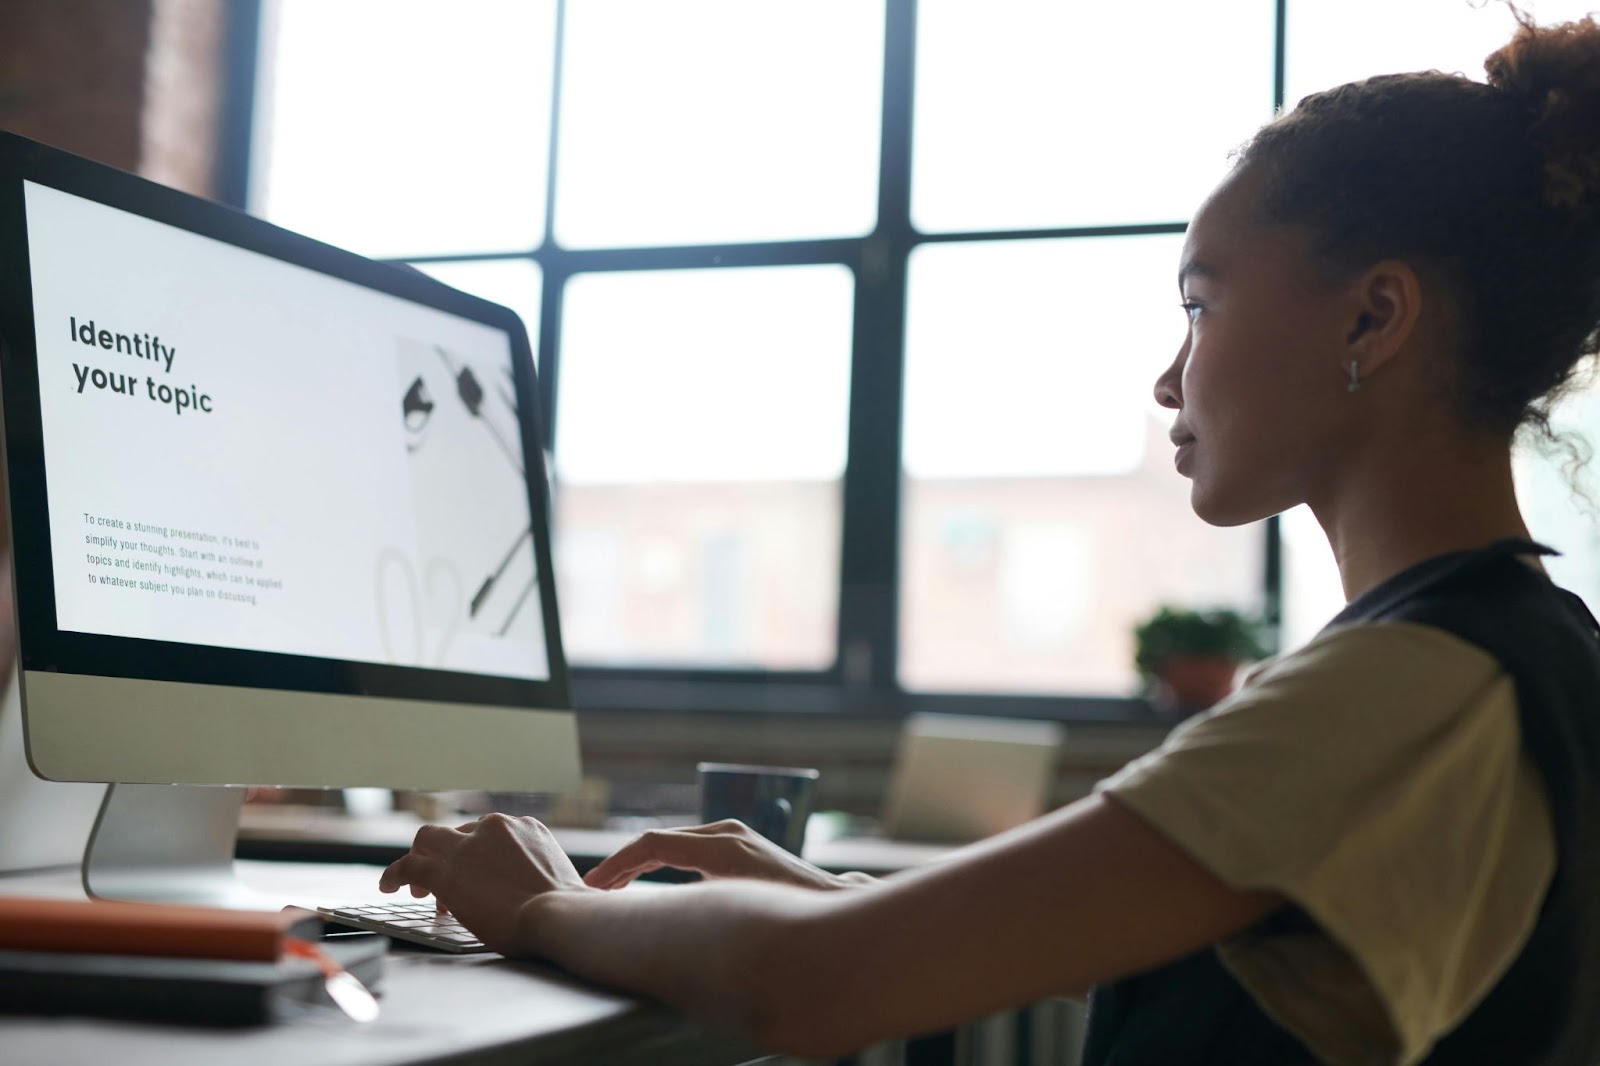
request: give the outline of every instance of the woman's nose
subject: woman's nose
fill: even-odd
[[[1187,345],[1185,345],[1171,364],[1156,380],[1154,387],[1154,397],[1159,406],[1171,409],[1179,409],[1182,405],[1181,382],[1182,369],[1185,361]]]

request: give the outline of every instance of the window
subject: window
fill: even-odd
[[[1094,717],[1137,715],[1130,631],[1135,621],[1165,602],[1264,611],[1290,644],[1313,634],[1343,599],[1321,532],[1303,511],[1249,529],[1213,530],[1191,516],[1150,385],[1183,337],[1173,277],[1184,221],[1242,143],[1282,100],[1385,69],[1475,69],[1512,26],[1503,8],[1452,0],[1248,0],[1221,6],[1166,0],[1111,5],[1037,0],[822,0],[758,5],[739,0],[483,0],[444,6],[413,0],[263,0],[249,206],[269,219],[354,250],[407,263],[515,309],[528,325],[540,364],[555,483],[555,553],[565,630],[579,704],[838,710],[928,708]],[[1529,453],[1518,460],[1534,529],[1572,551],[1569,578],[1600,600],[1600,532],[1575,510],[1551,460]],[[1571,18],[1587,0],[1525,3],[1543,19]],[[1593,425],[1600,400],[1586,393],[1568,411],[1569,425]]]
[[[337,3],[268,2],[265,6],[250,207],[270,221],[372,257],[531,250],[544,236],[556,0],[482,0],[445,6],[421,0],[343,0]]]
[[[745,0],[676,0],[670,4],[635,0],[581,0],[565,6],[555,229],[556,242],[567,248],[691,245],[863,236],[876,224],[880,97],[883,68],[884,7],[869,0],[813,0],[805,4],[753,4]]]
[[[1260,537],[1206,527],[1188,509],[1188,483],[1174,475],[1165,414],[1154,403],[1151,384],[1173,357],[1184,323],[1172,289],[1181,236],[1168,235],[929,243],[912,253],[908,277],[899,680],[916,690],[1127,694],[1132,627],[1166,601],[1259,608],[1262,583]]]
[[[566,647],[574,662],[626,665],[669,663],[821,671],[834,661],[842,480],[845,464],[853,281],[848,270],[837,264],[577,274],[567,283],[561,340],[563,358],[555,448],[557,559]]]
[[[1166,223],[1184,220],[1227,170],[1227,153],[1272,116],[1274,5],[1272,0],[1239,0],[1226,4],[1147,0],[1131,5],[1050,0],[924,0],[918,5],[911,221],[924,233]]]
[[[1285,99],[1290,105],[1305,95],[1350,81],[1394,71],[1435,69],[1483,79],[1483,59],[1508,40],[1515,27],[1506,5],[1467,3],[1456,0],[1411,0],[1401,5],[1379,0],[1290,0],[1286,34]],[[1553,577],[1600,609],[1600,494],[1592,504],[1572,494],[1565,454],[1548,451],[1531,442],[1518,449],[1515,466],[1519,497],[1533,536],[1561,549],[1564,555],[1547,563]],[[1308,639],[1344,602],[1323,534],[1303,507],[1283,521],[1284,595],[1283,639],[1288,647]],[[1568,400],[1559,413],[1556,426],[1582,450],[1594,437],[1598,398],[1591,387]],[[1560,22],[1581,17],[1598,8],[1594,0],[1519,0],[1518,6],[1543,23]]]
[[[1483,59],[1509,39],[1515,27],[1508,5],[1457,0],[1408,0],[1403,5],[1381,0],[1290,0],[1286,44],[1286,103],[1291,104],[1310,93],[1375,75],[1400,71],[1437,69],[1483,80]],[[1544,23],[1568,21],[1597,10],[1593,0],[1517,0],[1517,6]]]

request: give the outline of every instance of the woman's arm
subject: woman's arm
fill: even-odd
[[[1097,795],[937,864],[889,879],[869,892],[822,892],[742,881],[609,893],[584,887],[542,825],[493,815],[466,832],[438,829],[383,875],[386,890],[408,883],[419,896],[431,891],[467,925],[506,953],[544,956],[591,980],[647,994],[742,1034],[765,1049],[808,1055],[840,1054],[881,1039],[937,1028],[1149,968],[1245,928],[1280,902],[1273,893],[1233,891],[1130,813]]]

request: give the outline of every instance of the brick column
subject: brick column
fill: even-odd
[[[0,5],[0,127],[127,170],[136,170],[140,162],[146,62],[151,18],[152,0],[26,0]]]
[[[153,0],[145,78],[140,173],[151,179],[198,195],[215,196],[215,178],[225,90],[224,68],[227,13],[223,0]]]
[[[224,86],[223,67],[227,4],[222,0],[13,0],[0,4],[0,127],[203,196],[212,193]]]

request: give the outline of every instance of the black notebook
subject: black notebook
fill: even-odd
[[[276,962],[42,952],[0,951],[0,1011],[12,1014],[80,1014],[181,1022],[220,1026],[258,1025],[321,1010],[336,1010],[324,991],[325,978],[313,962],[290,957]],[[384,937],[361,935],[320,940],[316,943],[375,994],[379,991],[387,943]]]

